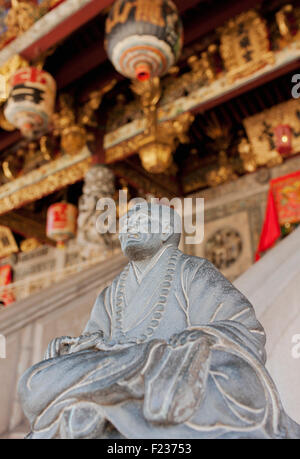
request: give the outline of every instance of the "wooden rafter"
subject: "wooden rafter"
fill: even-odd
[[[50,240],[46,235],[45,231],[46,227],[46,221],[40,219],[33,213],[29,211],[24,209],[19,210],[10,212],[6,214],[0,216],[0,224],[8,227],[16,233],[29,238],[33,237],[40,241],[41,243],[45,243],[52,246],[56,245],[54,241]]]

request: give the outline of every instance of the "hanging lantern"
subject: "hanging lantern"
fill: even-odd
[[[60,203],[56,203],[50,206],[47,213],[47,224],[46,233],[47,237],[53,240],[57,241],[59,246],[62,246],[65,241],[75,236],[76,232],[77,208],[73,205],[69,203],[62,202]]]
[[[287,125],[280,124],[275,127],[274,131],[275,137],[275,142],[276,150],[282,155],[289,155],[292,151],[292,135],[291,126]]]
[[[118,72],[131,79],[146,80],[155,76],[163,76],[178,58],[181,50],[183,40],[182,25],[177,8],[171,0],[117,0],[113,5],[106,21],[106,48],[109,58]]]
[[[144,169],[151,173],[159,174],[164,172],[171,166],[173,157],[172,154],[172,146],[164,143],[155,141],[148,144],[140,148],[139,153],[140,158]]]
[[[9,83],[11,88],[7,103],[4,112],[6,119],[13,125],[20,130],[24,137],[32,138],[47,131],[54,109],[56,90],[56,83],[52,76],[46,72],[33,67],[20,68],[11,78]]]

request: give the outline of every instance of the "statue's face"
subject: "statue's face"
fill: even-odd
[[[130,259],[135,260],[141,260],[152,256],[162,247],[163,241],[163,237],[162,233],[151,233],[151,219],[145,211],[138,211],[128,216],[124,216],[120,221],[120,232],[119,237],[123,253]],[[125,227],[127,222],[127,228]]]

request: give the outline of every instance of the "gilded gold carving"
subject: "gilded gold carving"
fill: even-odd
[[[172,166],[172,154],[180,142],[184,143],[188,142],[188,138],[186,134],[194,118],[192,114],[187,113],[168,123],[158,124],[157,105],[161,96],[160,78],[156,77],[152,79],[144,81],[134,81],[131,86],[132,90],[139,95],[145,118],[145,127],[143,135],[138,138],[138,152],[144,169],[151,173],[162,173]]]
[[[20,248],[22,252],[28,252],[32,251],[41,246],[41,244],[36,238],[32,237],[33,238],[28,238],[22,241],[20,245]]]
[[[174,101],[179,98],[184,97],[187,93],[191,93],[202,87],[208,86],[221,76],[223,73],[218,73],[214,59],[214,55],[217,51],[217,46],[213,43],[200,56],[194,55],[190,56],[187,61],[190,71],[186,72],[181,75],[177,75],[179,71],[179,67],[172,67],[169,71],[167,76],[163,78],[162,82],[163,92],[162,90],[161,104],[164,105]]]
[[[238,147],[238,151],[241,159],[243,163],[243,167],[245,171],[249,172],[253,172],[256,170],[257,166],[254,153],[253,152],[250,144],[247,139],[244,136],[239,143]]]
[[[40,146],[40,150],[43,156],[44,160],[49,161],[52,159],[53,159],[54,145],[49,136],[45,135],[43,136],[42,136],[39,142]]]
[[[170,167],[172,163],[172,146],[158,141],[154,141],[147,144],[140,148],[139,152],[139,156],[143,165],[144,169],[152,173],[162,173],[166,171]]]
[[[231,163],[228,158],[226,151],[230,145],[231,139],[230,126],[226,125],[220,123],[215,113],[213,113],[207,123],[204,129],[207,135],[214,141],[213,145],[214,149],[218,151],[218,167],[211,170],[206,173],[206,180],[208,185],[213,187],[232,180],[236,180],[237,176]]]
[[[35,22],[39,20],[43,16],[61,0],[44,0],[38,4],[35,0],[11,0],[11,7],[8,11],[6,18],[4,20],[6,27],[5,32],[1,35],[0,42],[0,49],[6,46],[11,41],[31,28]]]
[[[193,55],[188,58],[188,63],[192,71],[187,73],[182,76],[183,80],[186,80],[186,83],[197,83],[201,85],[208,84],[212,82],[216,79],[217,75],[215,66],[212,59],[213,54],[215,53],[217,48],[215,44],[208,47],[207,51],[203,52],[199,58],[195,55]]]
[[[3,161],[2,166],[2,167],[4,175],[8,180],[12,180],[14,177],[14,176],[10,168],[9,162],[10,161],[7,160]]]
[[[240,78],[247,77],[265,65],[274,63],[274,55],[269,49],[270,47],[267,27],[264,19],[259,16],[257,12],[253,10],[249,10],[228,21],[226,25],[220,29],[220,49],[226,70],[228,71],[227,78],[230,83]]]
[[[116,79],[112,79],[112,80],[100,89],[90,92],[88,100],[79,111],[78,120],[79,125],[84,126],[97,127],[97,121],[95,117],[95,112],[99,108],[102,101],[104,95],[110,91],[116,85],[117,81]]]
[[[106,132],[113,132],[122,126],[126,125],[130,120],[141,118],[143,113],[142,112],[139,101],[135,98],[133,101],[127,102],[125,97],[122,93],[118,93],[116,97],[116,102],[113,107],[112,106],[107,115]]]
[[[226,182],[231,181],[237,179],[237,175],[234,172],[233,168],[228,159],[227,155],[225,151],[219,151],[219,167],[210,171],[206,174],[206,178],[208,185],[214,187]]]
[[[59,112],[55,113],[53,116],[54,131],[54,135],[60,135],[63,130],[75,124],[75,113],[73,107],[73,101],[72,97],[68,94],[61,94],[59,97],[59,108],[60,106]]]
[[[21,149],[20,149],[15,152],[11,152],[7,155],[5,157],[2,162],[1,166],[1,170],[2,168],[0,175],[2,183],[3,182],[11,181],[18,177],[19,174],[21,173],[24,162],[24,156],[25,150]]]
[[[106,163],[112,163],[123,159],[133,154],[138,152],[140,148],[155,141],[155,136],[147,134],[143,132],[126,141],[122,142],[117,145],[106,150]],[[195,116],[187,112],[180,115],[173,120],[170,120],[160,123],[158,128],[162,142],[170,142],[170,139],[173,139],[174,143],[187,140],[186,133],[190,126]]]
[[[288,40],[292,39],[291,38],[290,30],[286,14],[291,12],[293,11],[293,7],[291,4],[287,5],[286,5],[279,10],[276,14],[276,20],[281,36]]]
[[[5,19],[5,23],[8,29],[2,34],[0,41],[0,48],[4,46],[9,41],[15,38],[19,35],[26,31],[42,16],[42,9],[33,2],[27,1],[11,0],[11,6]]]
[[[243,123],[252,148],[256,163],[259,166],[267,165],[269,167],[282,163],[282,157],[276,150],[274,130],[279,124],[285,124],[290,126],[292,137],[292,154],[296,154],[300,152],[300,125],[299,121],[300,105],[300,99],[291,99],[290,101],[284,102],[251,117],[244,119]]]
[[[58,170],[49,175],[45,174],[45,166],[41,166],[40,170],[35,170],[31,173],[27,174],[26,178],[27,184],[23,183],[18,187],[10,193],[3,190],[7,190],[7,185],[0,187],[0,209],[0,215],[7,212],[20,207],[26,204],[41,198],[59,189],[82,179],[90,167],[91,162],[91,158],[89,157],[77,163],[71,165],[61,170]],[[39,173],[42,177],[38,180]],[[31,176],[33,180],[29,180]]]
[[[215,150],[219,152],[221,150],[226,152],[230,144],[232,136],[230,130],[230,126],[220,122],[215,113],[213,112],[207,120],[206,124],[203,128],[207,136],[211,138],[214,141],[212,146]]]
[[[157,105],[160,99],[161,95],[161,91],[160,80],[157,76],[153,78],[145,81],[134,80],[131,85],[133,92],[140,96],[140,100],[143,111],[145,116],[146,122],[146,133],[149,134],[151,133],[154,134],[157,126]]]
[[[76,123],[76,116],[74,108],[74,102],[72,97],[68,94],[61,94],[59,98],[59,104],[60,108],[59,112],[55,113],[53,116],[54,131],[53,132],[55,136],[60,136],[61,140],[61,146],[64,153],[71,155],[75,155],[83,148],[86,143],[87,137],[86,131],[84,127],[80,126]]]
[[[87,136],[86,130],[82,127],[77,125],[73,125],[64,129],[61,134],[61,146],[63,151],[68,154],[73,155],[77,154],[84,146],[86,144]]]
[[[3,107],[4,106],[0,107],[0,128],[1,128],[7,131],[14,131],[16,129],[14,125],[13,125],[8,121],[6,119],[3,112]]]
[[[19,251],[18,247],[12,232],[9,228],[4,226],[0,226],[0,258],[9,256],[10,255]]]
[[[13,57],[8,60],[5,64],[0,67],[0,103],[4,103],[7,99],[9,94],[9,80],[14,73],[19,69],[24,67],[28,67],[28,61],[18,55],[14,55]],[[0,127],[7,130],[13,130],[11,129],[7,129],[5,123],[1,123]],[[2,118],[3,114],[1,117]]]
[[[280,42],[280,47],[282,48],[287,45],[291,42],[298,40],[300,36],[300,7],[295,7],[291,4],[287,4],[282,7],[276,14],[276,20],[279,31],[282,38]],[[292,31],[292,28],[298,31]]]
[[[114,15],[112,18],[108,17],[106,21],[106,34],[109,34],[113,28],[119,23],[124,24],[127,20],[132,9],[135,8],[135,21],[141,21],[150,22],[155,25],[161,27],[165,27],[165,22],[162,13],[162,0],[152,0],[150,4],[148,1],[137,0],[134,2],[128,2],[122,5],[122,12],[121,9],[121,2],[118,2],[114,8]]]
[[[101,103],[104,95],[112,89],[116,85],[116,80],[114,79],[100,89],[92,92],[89,95],[88,101],[78,110],[78,117],[75,111],[73,98],[68,94],[61,94],[59,100],[60,110],[53,115],[54,135],[61,137],[61,147],[64,152],[70,155],[76,155],[84,146],[89,139],[89,135],[86,130],[85,126],[92,127],[97,127],[97,121],[95,114]]]

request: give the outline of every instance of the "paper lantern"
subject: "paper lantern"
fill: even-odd
[[[60,203],[56,203],[50,206],[47,213],[47,226],[46,233],[49,238],[56,241],[61,245],[65,241],[75,236],[76,232],[77,208],[73,205],[69,203],[62,202]]]
[[[109,58],[118,72],[131,79],[145,80],[157,76],[163,76],[179,57],[183,41],[182,26],[177,8],[171,0],[117,0],[112,7],[106,21],[106,48]]]
[[[275,138],[275,142],[276,150],[282,155],[289,155],[292,151],[292,134],[291,127],[288,125],[279,124],[281,125],[276,126],[274,130]]]
[[[11,88],[7,103],[4,112],[6,119],[13,125],[20,130],[23,136],[31,138],[39,135],[47,131],[54,109],[56,90],[56,83],[52,76],[46,72],[33,67],[20,68],[11,78],[9,83]]]

